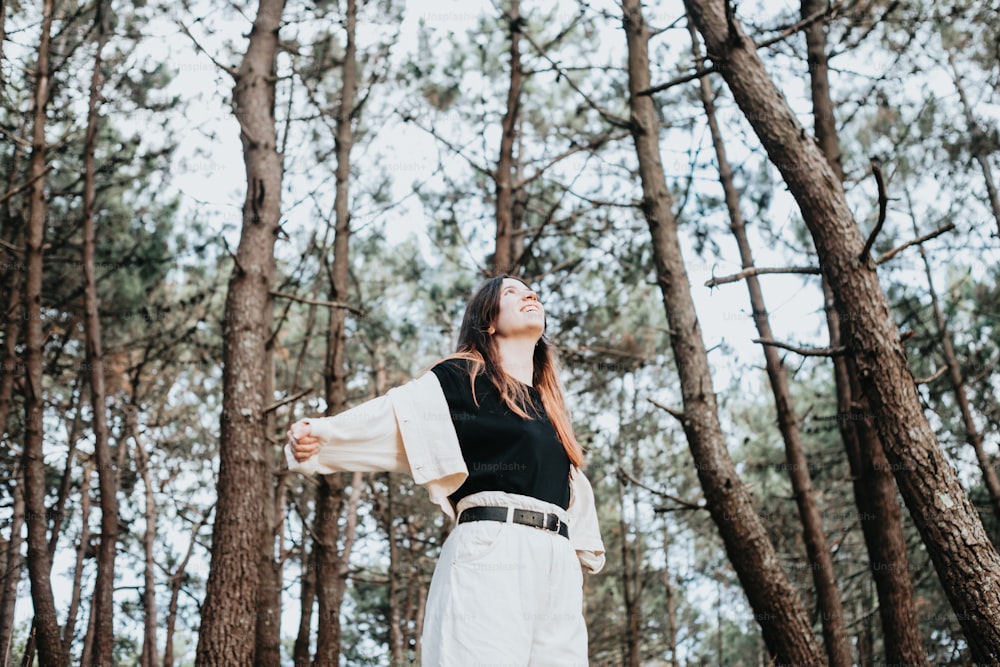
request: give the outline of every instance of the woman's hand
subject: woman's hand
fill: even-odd
[[[318,438],[312,435],[311,428],[311,423],[309,419],[303,419],[293,424],[287,433],[288,437],[288,443],[291,448],[292,453],[297,462],[301,463],[308,459],[319,451],[320,447],[320,442]]]

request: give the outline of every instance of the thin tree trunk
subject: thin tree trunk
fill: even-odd
[[[63,643],[67,656],[70,655],[70,650],[74,639],[76,624],[78,617],[82,594],[82,575],[85,557],[89,547],[90,539],[90,523],[89,519],[91,498],[90,489],[90,481],[95,465],[93,458],[89,458],[84,465],[81,478],[81,529],[79,543],[77,547],[70,604],[64,628]]]
[[[667,648],[670,654],[669,667],[679,667],[677,652],[677,622],[675,596],[669,570],[670,556],[670,539],[669,528],[666,521],[664,521],[663,532],[664,564],[663,581],[665,589],[667,622],[666,629]]]
[[[398,542],[393,523],[393,493],[394,481],[388,473],[384,477],[387,489],[385,507],[383,516],[386,527],[389,545],[389,573],[388,608],[390,662],[394,665],[403,665],[404,651],[402,625],[400,609],[401,605],[400,592],[400,570],[403,564],[400,558]]]
[[[896,487],[878,434],[871,424],[868,403],[857,381],[857,369],[851,355],[838,355],[833,358],[834,376],[837,398],[837,422],[850,467],[856,504],[869,555],[869,564],[880,602],[879,608],[886,659],[890,664],[925,664],[927,659],[920,634],[900,509],[896,497]],[[843,182],[844,176],[840,159],[840,150],[828,77],[826,26],[823,22],[814,22],[806,29],[807,59],[817,143],[839,182]],[[831,347],[840,347],[847,336],[827,278],[821,276]],[[823,3],[816,0],[803,0],[801,11],[804,18],[823,10]]]
[[[210,510],[202,518],[192,532],[188,548],[182,560],[174,572],[170,575],[168,582],[170,597],[166,622],[163,667],[173,667],[173,638],[177,616],[179,596],[185,571],[192,556],[197,540],[197,536],[201,529],[207,524]]]
[[[822,523],[822,518],[813,489],[794,404],[786,372],[778,348],[764,344],[763,352],[777,412],[778,424],[784,442],[789,476],[802,525],[803,538],[816,592],[826,651],[830,667],[850,667],[852,659],[843,610],[832,560]],[[707,75],[700,78],[700,93],[715,150],[724,197],[731,223],[730,228],[736,239],[744,269],[754,267],[754,261],[732,173],[716,116],[712,89]],[[761,338],[767,340],[774,338],[758,276],[750,275],[746,280],[755,325]],[[696,29],[689,20],[695,62],[702,62]]]
[[[11,653],[14,625],[14,618],[17,599],[17,590],[21,575],[23,558],[21,554],[22,532],[25,516],[24,487],[24,476],[19,466],[13,472],[15,483],[11,491],[13,498],[12,515],[10,521],[10,536],[5,549],[3,586],[0,594],[0,664],[7,665]]]
[[[85,282],[84,296],[86,353],[93,411],[94,447],[97,463],[101,513],[101,538],[97,556],[97,575],[90,613],[96,616],[93,662],[97,665],[111,666],[114,643],[114,609],[113,596],[118,535],[117,469],[112,460],[109,444],[104,367],[95,270],[95,210],[96,178],[95,155],[97,139],[98,109],[102,84],[102,52],[107,39],[107,3],[96,2],[94,24],[97,31],[97,44],[90,86],[88,121],[84,150],[83,235],[83,270]]]
[[[78,390],[78,384],[75,382],[71,394],[77,402],[75,406],[74,417],[70,429],[68,441],[69,445],[64,468],[55,505],[50,509],[49,514],[53,520],[48,545],[49,559],[54,558],[65,514],[64,510],[70,489],[76,444],[81,426],[80,403],[83,399]],[[82,567],[78,562],[72,594],[76,602],[75,606],[71,601],[71,610],[67,620],[67,627],[63,627],[63,639],[64,649],[68,658],[73,638],[73,629],[70,624],[75,624],[79,604]],[[85,491],[83,506],[86,510],[81,541],[81,546],[86,546],[89,540],[89,481],[93,465],[92,459],[88,459],[88,467],[84,468],[85,479],[82,487]],[[34,659],[36,633],[35,628],[36,623],[33,618],[30,634],[32,640],[29,644],[30,650],[25,650],[25,659],[29,662]],[[82,552],[78,552],[79,559],[82,559]]]
[[[849,209],[840,182],[826,160],[765,71],[752,40],[748,39],[732,15],[727,18],[725,3],[718,0],[684,0],[690,14],[735,98],[797,201],[816,248],[821,267],[844,314],[847,344],[857,365],[860,380],[900,490],[926,546],[968,642],[973,659],[982,662],[1000,662],[1000,556],[987,537],[982,522],[964,492],[954,471],[939,449],[933,432],[923,413],[900,338],[871,260],[861,256],[865,243]]]
[[[316,519],[316,555],[319,626],[314,665],[338,665],[341,649],[340,609],[346,590],[346,575],[352,539],[345,539],[343,550],[338,552],[339,532],[339,519],[344,506],[345,474],[324,477],[320,485]],[[336,127],[336,169],[334,258],[331,272],[330,301],[346,301],[349,286],[349,254],[351,229],[349,192],[350,176],[350,155],[353,145],[353,122],[357,85],[356,27],[357,9],[355,0],[348,0],[345,17],[345,47],[342,75],[342,89]],[[325,374],[327,415],[335,415],[347,408],[346,374],[346,310],[333,308],[330,313]]]
[[[989,153],[985,151],[982,143],[984,134],[972,112],[972,107],[968,100],[961,78],[955,63],[953,54],[949,50],[948,61],[953,73],[954,82],[963,109],[971,139],[971,151],[983,174],[991,210],[997,225],[998,233],[1000,233],[1000,195],[997,190],[989,161]]]
[[[93,652],[95,628],[96,616],[90,613],[87,628],[84,639],[80,665],[89,665],[93,662],[92,658]]]
[[[24,273],[20,271],[14,271],[11,277],[10,286],[10,298],[9,305],[4,314],[4,337],[2,375],[0,375],[0,439],[6,440],[6,431],[12,400],[14,381],[15,377],[20,375],[19,368],[18,340],[21,332],[21,318],[23,277]],[[19,234],[15,245],[20,248],[23,244],[23,236]]]
[[[265,407],[272,401],[266,394],[270,371],[268,367],[272,317],[271,289],[274,272],[274,245],[279,227],[282,162],[278,152],[274,114],[276,62],[284,0],[260,0],[247,51],[235,76],[234,111],[240,126],[248,188],[243,208],[243,226],[225,306],[223,336],[223,409],[221,422],[220,465],[210,567],[196,657],[197,664],[244,666],[254,663],[256,651],[256,620],[261,574],[262,542],[272,538],[271,506],[273,454],[267,440]]]
[[[47,211],[45,196],[45,118],[49,95],[50,63],[49,55],[54,0],[44,0],[40,42],[35,72],[32,150],[27,174],[31,181],[28,219],[28,232],[25,247],[26,276],[24,301],[26,325],[25,441],[24,454],[26,523],[28,530],[28,566],[35,620],[37,645],[42,664],[59,667],[68,663],[61,638],[50,578],[52,560],[47,549],[46,479],[43,446],[43,415],[44,405],[43,372],[42,287],[44,240]]]
[[[644,196],[642,206],[651,233],[656,272],[671,333],[671,342],[683,395],[683,413],[678,415],[684,429],[710,513],[719,530],[726,552],[741,582],[771,653],[781,662],[804,666],[825,663],[802,604],[783,570],[773,546],[728,453],[720,424],[707,356],[693,304],[660,155],[659,124],[652,98],[637,94],[650,86],[648,51],[649,29],[642,16],[640,0],[627,0],[623,3],[625,32],[627,37],[631,119],[630,128],[635,142]]]
[[[639,607],[639,600],[634,548],[629,542],[629,528],[625,518],[625,481],[623,477],[619,477],[617,489],[619,508],[619,528],[621,536],[622,566],[622,586],[626,616],[626,626],[621,638],[621,645],[624,665],[631,667],[638,667],[641,663],[640,639],[639,632],[641,625],[641,611]],[[618,465],[625,466],[621,443],[617,444]]]
[[[966,392],[965,382],[952,340],[952,336],[943,313],[933,281],[933,275],[927,254],[922,244],[917,245],[925,270],[937,331],[949,377],[962,417],[966,440],[973,449],[983,475],[983,479],[995,516],[1000,520],[1000,483],[994,465],[984,448],[984,439],[976,424]],[[908,189],[905,194],[914,231],[918,233],[918,229]]]
[[[275,558],[275,544],[283,545],[283,514],[287,475],[280,475],[275,488],[271,489],[269,497],[273,502],[271,517],[268,523],[270,529],[262,543],[260,570],[261,574],[257,615],[256,664],[264,666],[281,663],[281,628],[282,558]],[[273,383],[270,383],[267,396],[273,395]]]
[[[156,632],[157,628],[157,612],[155,590],[155,541],[157,517],[156,501],[149,468],[149,458],[142,444],[134,422],[135,418],[133,410],[129,415],[131,433],[135,444],[136,460],[145,490],[145,503],[144,512],[146,527],[143,538],[144,554],[144,588],[143,592],[144,620],[144,627],[141,663],[141,667],[155,667],[159,662],[159,657]]]
[[[490,275],[517,272],[513,265],[514,211],[513,188],[514,157],[513,151],[520,106],[520,98],[523,76],[521,70],[519,41],[522,22],[519,10],[519,0],[511,0],[510,12],[507,18],[510,35],[510,80],[505,113],[502,120],[502,132],[501,143],[495,178],[496,196],[496,218],[497,222],[496,243],[492,267],[487,267]]]
[[[310,639],[312,618],[316,595],[315,590],[316,584],[315,551],[310,551],[305,557],[304,569],[300,584],[300,620],[296,639],[293,651],[293,662],[296,667],[306,667],[310,662]]]

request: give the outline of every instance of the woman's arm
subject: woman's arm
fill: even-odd
[[[323,474],[340,471],[378,471],[405,472],[427,489],[430,498],[450,519],[455,520],[455,510],[448,497],[462,485],[468,474],[443,390],[435,374],[428,371],[420,377],[390,391],[386,394],[335,416],[298,421],[290,430],[286,456],[290,470],[306,473]],[[296,451],[305,461],[296,460]]]
[[[573,466],[571,470],[571,497],[567,512],[570,534],[570,540],[584,569],[591,573],[597,573],[603,569],[605,562],[605,549],[600,533],[595,501],[592,488],[589,481],[580,469]]]
[[[330,474],[336,472],[411,472],[390,396],[385,394],[332,417],[303,419],[293,424],[288,433],[288,444],[285,449],[289,470],[310,474]]]

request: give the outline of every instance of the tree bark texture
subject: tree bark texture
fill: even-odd
[[[966,391],[965,380],[952,340],[952,334],[947,325],[934,284],[931,264],[923,245],[919,243],[918,248],[924,267],[936,328],[947,370],[947,374],[961,414],[967,443],[972,447],[983,475],[983,481],[995,516],[1000,520],[1000,483],[992,460],[984,448],[983,434],[978,429]],[[915,234],[919,233],[908,191],[907,202]]]
[[[708,361],[692,299],[665,180],[660,153],[658,117],[651,97],[637,94],[650,86],[648,51],[649,28],[644,21],[639,0],[624,1],[624,27],[628,43],[628,62],[631,117],[630,128],[635,142],[644,197],[642,205],[652,238],[655,265],[671,335],[671,343],[683,394],[682,423],[711,516],[718,529],[729,558],[746,593],[769,650],[779,662],[804,666],[825,664],[802,603],[781,566],[773,546],[728,453],[720,425]]]
[[[129,415],[131,433],[135,443],[136,462],[144,486],[144,516],[146,525],[143,537],[144,561],[144,585],[142,597],[144,616],[144,627],[141,660],[141,667],[155,667],[160,663],[157,644],[157,615],[155,581],[155,557],[156,549],[155,540],[157,520],[157,511],[156,502],[149,465],[149,457],[142,444],[134,419],[134,413]]]
[[[265,407],[271,402],[264,389],[269,386],[268,347],[271,334],[271,285],[274,273],[274,246],[279,228],[282,164],[277,145],[274,111],[278,33],[285,0],[261,0],[250,35],[248,48],[236,75],[232,104],[239,124],[248,186],[242,213],[242,232],[228,289],[223,322],[223,410],[221,422],[220,465],[210,567],[196,657],[197,664],[241,666],[254,663],[256,647],[256,618],[259,590],[262,541],[271,538],[272,452],[267,440]]]
[[[321,481],[317,503],[315,536],[316,590],[319,617],[316,654],[313,663],[318,667],[338,664],[341,652],[340,610],[346,590],[346,579],[351,540],[345,538],[343,551],[339,548],[340,536],[340,517],[345,505],[346,473],[324,477]],[[330,301],[346,302],[349,286],[351,221],[349,192],[350,176],[350,155],[353,144],[354,108],[358,86],[357,76],[356,31],[357,8],[355,0],[347,0],[345,19],[345,47],[342,71],[342,88],[336,126],[336,169],[334,258],[331,272]],[[332,416],[347,409],[346,310],[335,308],[330,311],[330,323],[327,336],[327,354],[325,371],[327,415]]]
[[[7,664],[11,653],[14,627],[14,620],[17,597],[17,590],[23,567],[23,559],[21,554],[22,532],[25,516],[24,487],[24,477],[19,467],[14,473],[16,481],[11,491],[13,498],[13,506],[10,521],[10,537],[5,546],[5,553],[2,586],[0,590],[0,664]]]
[[[523,75],[521,71],[520,36],[522,21],[519,10],[519,0],[511,0],[511,8],[507,18],[510,34],[510,78],[505,111],[502,121],[502,131],[500,151],[495,174],[496,198],[496,218],[497,222],[496,243],[492,267],[488,267],[488,274],[493,275],[516,272],[513,253],[514,245],[514,209],[513,184],[515,163],[513,153],[520,107],[520,99]]]
[[[97,464],[101,517],[101,536],[97,557],[97,575],[90,613],[96,616],[93,663],[97,665],[111,667],[114,642],[114,604],[113,597],[119,521],[117,495],[118,471],[112,459],[109,443],[104,364],[95,267],[95,221],[96,177],[95,156],[98,127],[98,109],[103,81],[101,73],[103,48],[107,40],[108,2],[96,2],[94,23],[97,36],[96,52],[90,85],[88,119],[84,149],[83,229],[84,319],[86,349],[93,414],[94,448]]]
[[[800,518],[803,538],[816,592],[826,651],[830,667],[850,667],[852,659],[839,590],[819,508],[817,504],[799,427],[799,418],[796,412],[785,368],[777,347],[762,345],[766,368],[775,402],[779,429],[784,443],[789,476]],[[700,93],[717,159],[719,175],[730,220],[730,228],[736,239],[744,269],[754,267],[754,262],[739,199],[715,111],[714,95],[707,75],[700,78]],[[774,340],[760,282],[756,275],[749,275],[745,280],[749,295],[755,325],[761,339]],[[689,22],[696,64],[702,61],[697,34],[693,24]]]
[[[856,364],[850,355],[837,355],[832,358],[837,399],[837,423],[848,459],[859,517],[869,556],[869,566],[880,602],[879,611],[886,661],[893,664],[924,664],[928,660],[921,638],[900,509],[897,500],[895,484],[878,433],[871,423],[868,403],[857,380]],[[844,180],[834,110],[829,85],[826,28],[824,22],[813,22],[805,31],[815,132],[817,143],[839,182]],[[827,278],[821,276],[831,347],[840,347],[847,336]],[[819,0],[803,0],[801,10],[803,18],[811,16],[825,8]]]
[[[981,662],[1000,662],[1000,557],[989,540],[979,518],[960,485],[956,473],[938,448],[935,436],[922,411],[903,348],[871,259],[860,257],[865,243],[848,207],[840,181],[813,140],[799,122],[765,70],[752,41],[748,39],[723,2],[712,0],[685,0],[686,7],[704,39],[710,56],[725,78],[736,100],[798,203],[817,250],[823,274],[829,280],[847,335],[845,342],[857,366],[860,381],[897,482],[968,641],[973,658]]]
[[[45,194],[46,143],[45,136],[46,108],[49,100],[51,31],[54,9],[54,0],[45,0],[36,68],[34,73],[32,150],[28,168],[28,177],[31,182],[29,193],[28,230],[25,247],[26,277],[24,287],[24,316],[26,321],[25,443],[24,447],[25,499],[28,549],[27,558],[36,631],[35,638],[41,664],[57,667],[67,664],[67,656],[63,647],[50,578],[52,560],[47,543],[48,517],[45,506],[46,484],[43,437],[43,369],[42,290],[44,239],[48,210]]]

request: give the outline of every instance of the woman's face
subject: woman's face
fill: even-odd
[[[545,325],[545,316],[543,307],[534,291],[517,279],[505,278],[501,287],[499,313],[493,326],[496,331],[495,335],[502,337],[531,337],[535,340],[539,339],[544,331]]]

